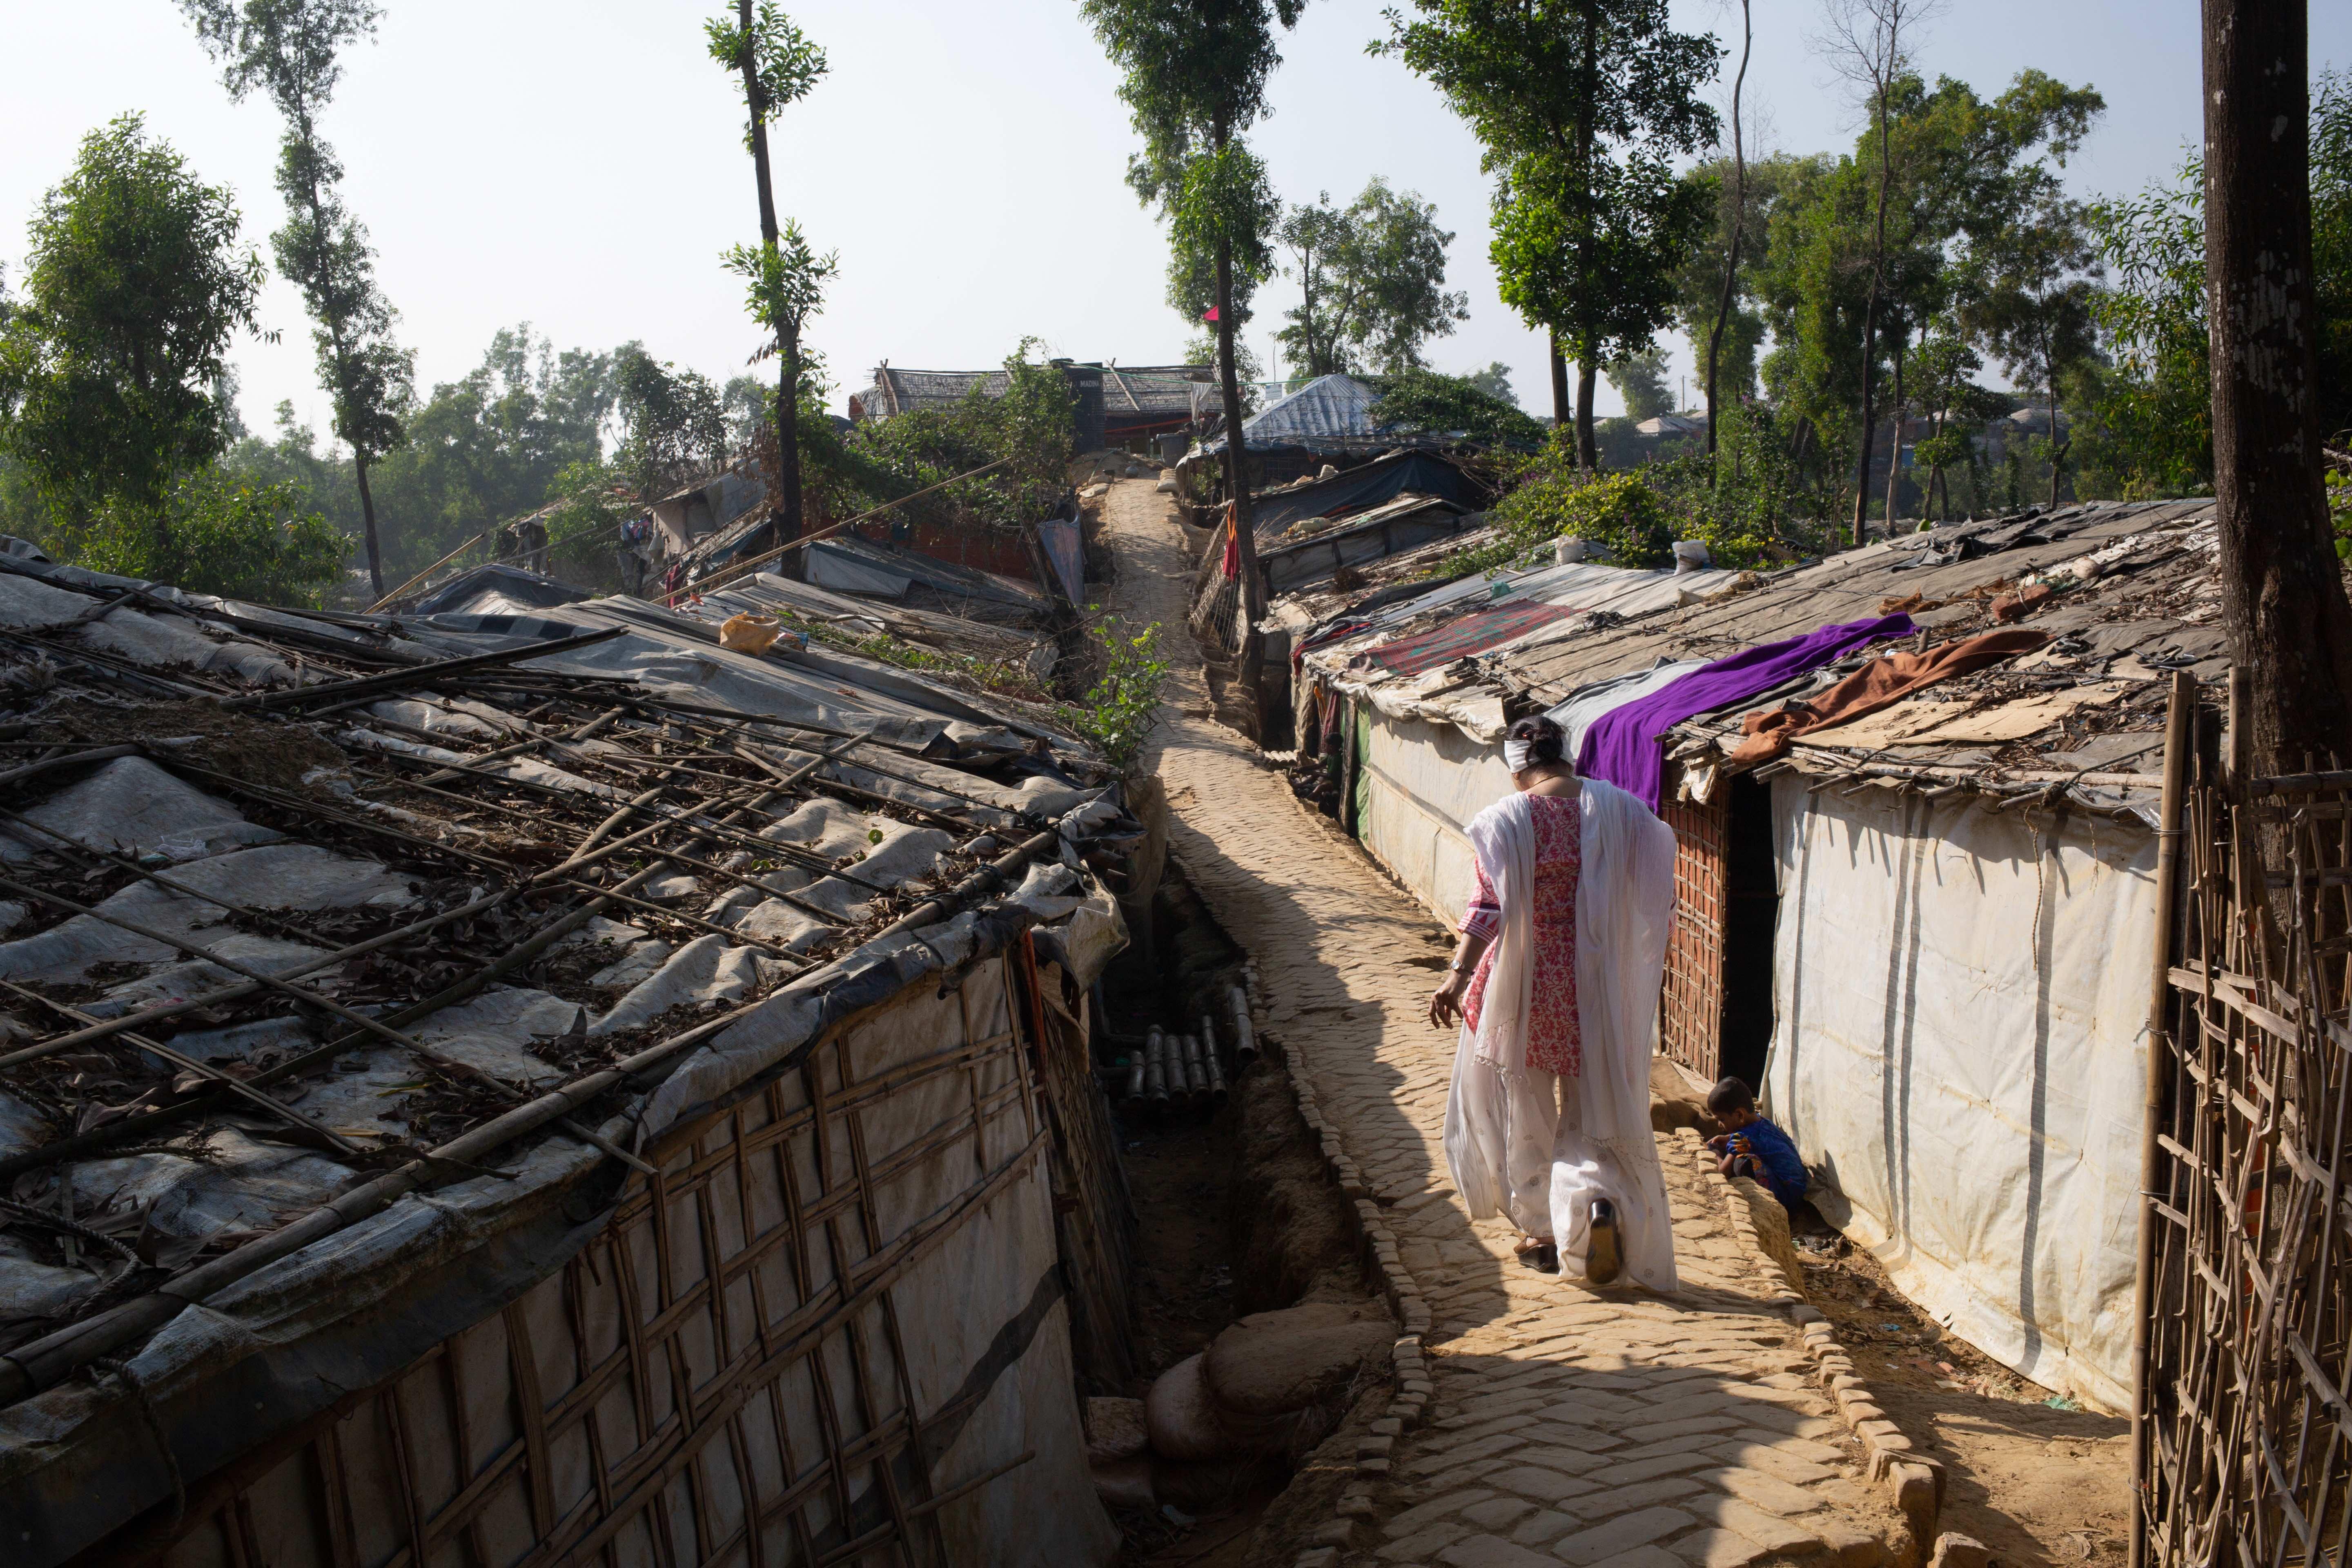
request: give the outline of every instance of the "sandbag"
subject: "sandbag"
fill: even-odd
[[[1202,1377],[1210,1398],[1229,1426],[1263,1421],[1334,1401],[1353,1384],[1364,1366],[1385,1356],[1397,1331],[1384,1310],[1374,1304],[1309,1303],[1245,1317],[1219,1334],[1202,1358]]]
[[[1219,1421],[1202,1373],[1204,1356],[1197,1353],[1178,1363],[1155,1381],[1144,1399],[1149,1442],[1153,1454],[1171,1459],[1202,1462],[1230,1454],[1234,1444]]]
[[[1086,1402],[1085,1417],[1089,1459],[1105,1462],[1128,1458],[1145,1453],[1150,1444],[1144,1401],[1128,1398],[1093,1397]]]

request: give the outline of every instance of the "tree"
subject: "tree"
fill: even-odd
[[[1294,26],[1306,0],[1083,0],[1081,9],[1123,78],[1119,92],[1146,146],[1129,163],[1129,182],[1143,201],[1159,205],[1169,219],[1178,257],[1171,270],[1210,263],[1226,437],[1226,470],[1246,622],[1253,625],[1263,609],[1242,430],[1243,407],[1234,346],[1238,321],[1235,280],[1262,279],[1272,268],[1267,238],[1279,215],[1261,165],[1241,138],[1265,111],[1265,83],[1280,59],[1274,29]]]
[[[1595,462],[1591,400],[1600,366],[1643,348],[1672,318],[1675,274],[1705,226],[1707,205],[1675,175],[1670,160],[1713,144],[1718,119],[1697,93],[1716,69],[1720,52],[1711,37],[1674,32],[1663,0],[1417,0],[1418,20],[1390,10],[1390,38],[1374,46],[1433,81],[1482,141],[1484,167],[1497,176],[1492,247],[1504,300],[1551,335],[1556,418],[1565,414],[1565,355],[1574,354],[1580,370],[1574,414],[1579,460],[1588,470]]]
[[[2050,505],[2058,505],[2068,443],[2061,426],[2060,380],[2095,354],[2093,273],[2098,265],[2080,205],[2058,192],[2053,180],[2021,217],[1980,247],[1974,262],[1987,274],[1979,300],[1967,312],[2019,384],[2042,386],[2050,405],[2052,467]]]
[[[209,53],[223,64],[225,84],[236,102],[257,87],[266,92],[286,121],[276,184],[287,208],[287,223],[271,238],[279,273],[300,289],[315,325],[313,336],[321,382],[331,399],[333,431],[352,451],[367,561],[375,595],[384,592],[382,550],[369,475],[370,466],[405,439],[402,414],[410,397],[414,357],[392,340],[395,314],[376,281],[366,231],[345,207],[336,189],[344,169],[319,134],[317,121],[341,76],[340,49],[372,34],[381,11],[367,0],[179,0]]]
[[[1906,52],[1910,35],[1937,14],[1942,0],[1826,0],[1832,58],[1866,94],[1874,118],[1878,163],[1873,226],[1872,268],[1861,328],[1859,454],[1853,529],[1853,543],[1863,543],[1869,503],[1869,479],[1874,458],[1876,331],[1886,279],[1886,209],[1893,175],[1893,144],[1889,131],[1889,106],[1896,83],[1908,74]]]
[[[1752,19],[1750,0],[1741,0],[1742,47],[1730,100],[1733,163],[1727,222],[1724,225],[1727,238],[1722,270],[1722,283],[1712,329],[1707,337],[1704,367],[1706,405],[1706,450],[1711,458],[1717,451],[1717,391],[1724,338],[1733,312],[1748,206],[1748,185],[1741,110],[1745,79],[1752,52]]]
[[[624,344],[614,355],[615,404],[625,432],[613,464],[642,505],[666,496],[701,478],[725,459],[728,421],[719,388],[700,374],[653,359],[638,342]]]
[[[1874,120],[1848,156],[1799,161],[1770,206],[1769,233],[1758,285],[1775,345],[1764,366],[1766,383],[1811,441],[1822,473],[1840,468],[1850,524],[1865,375],[1889,371],[1895,386],[1887,405],[1898,416],[1911,401],[1902,383],[1915,338],[1956,314],[1980,331],[1984,295],[2021,248],[2042,242],[2029,231],[2053,216],[2067,216],[2053,165],[2063,163],[2104,106],[2098,94],[2028,69],[1990,102],[1967,84],[1946,77],[1932,88],[1908,73],[1889,87],[1885,135]],[[1876,305],[1866,363],[1863,330],[1874,294]],[[1888,411],[1872,399],[1873,424]],[[1889,462],[1889,479],[1899,483],[1899,465]]]
[[[1675,412],[1675,400],[1666,385],[1666,361],[1663,351],[1654,344],[1613,363],[1606,374],[1625,405],[1627,419],[1640,422]]]
[[[821,304],[824,287],[837,269],[837,253],[817,254],[796,220],[779,224],[773,195],[766,126],[787,107],[805,96],[828,69],[824,53],[771,0],[761,0],[755,16],[752,0],[737,0],[736,16],[712,18],[704,25],[711,58],[740,76],[748,116],[746,144],[752,155],[761,232],[761,247],[734,247],[722,258],[727,268],[746,279],[750,312],[771,332],[780,360],[775,416],[782,504],[770,514],[781,543],[800,537],[803,519],[798,430],[803,328]]]
[[[1292,207],[1276,232],[1276,239],[1292,253],[1303,302],[1286,314],[1292,324],[1276,334],[1290,360],[1305,364],[1309,377],[1360,369],[1389,374],[1422,365],[1421,344],[1432,336],[1448,335],[1467,314],[1467,294],[1444,291],[1445,249],[1454,237],[1437,226],[1434,207],[1412,193],[1396,194],[1377,176],[1347,209],[1335,209],[1327,192],[1316,204]]]
[[[1703,385],[1712,378],[1716,396],[1734,404],[1754,395],[1759,357],[1767,334],[1760,297],[1762,279],[1770,274],[1770,236],[1774,219],[1808,161],[1780,155],[1757,159],[1704,161],[1685,172],[1682,179],[1716,205],[1715,225],[1692,248],[1676,279],[1676,323],[1694,348]]]
[[[2205,230],[2221,610],[2234,660],[2252,672],[2252,749],[2259,772],[2300,772],[2311,757],[2340,756],[2352,730],[2352,613],[2333,545],[2322,478],[2318,342],[2309,154],[2308,24],[2304,5],[2206,0],[2203,8]]]
[[[2102,340],[2116,363],[2096,410],[2128,485],[2140,494],[2204,494],[2212,488],[2212,393],[2208,317],[2203,160],[2191,154],[2175,178],[2129,196],[2094,204],[2088,214],[2111,286],[2098,289],[2093,305]],[[2325,438],[2352,426],[2352,76],[2321,73],[2312,87],[2309,158],[2321,430]]]
[[[190,591],[252,598],[273,604],[309,604],[341,575],[350,540],[309,505],[303,488],[294,482],[258,484],[210,464],[183,477],[161,500],[162,526],[156,525],[156,507],[120,498],[101,505],[82,542],[79,563],[94,570],[162,582]]]
[[[227,188],[204,184],[169,143],[147,139],[141,116],[126,113],[84,137],[71,173],[47,194],[33,221],[23,293],[0,330],[0,447],[22,464],[52,511],[77,526],[105,502],[132,509],[156,531],[168,526],[163,501],[177,479],[211,462],[226,445],[229,425],[218,393],[232,337],[251,324],[264,271],[257,253],[238,247],[239,215]]]
[[[1510,384],[1510,368],[1497,360],[1463,378],[1466,384],[1473,390],[1501,404],[1517,407],[1517,400]]]
[[[1506,383],[1498,395],[1476,377],[1454,377],[1415,367],[1381,379],[1381,394],[1370,410],[1376,425],[1383,430],[1455,436],[1486,445],[1533,448],[1543,445],[1546,429],[1511,401]]]

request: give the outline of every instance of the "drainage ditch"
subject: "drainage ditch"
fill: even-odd
[[[1104,976],[1097,1058],[1112,1096],[1123,1165],[1137,1220],[1132,1283],[1134,1384],[1118,1396],[1087,1401],[1097,1488],[1126,1536],[1120,1564],[1227,1568],[1288,1563],[1332,1515],[1360,1437],[1388,1400],[1387,1354],[1396,1326],[1367,1275],[1351,1207],[1328,1175],[1315,1139],[1299,1115],[1278,1041],[1255,1037],[1244,997],[1255,983],[1249,957],[1221,927],[1171,859],[1129,948]]]

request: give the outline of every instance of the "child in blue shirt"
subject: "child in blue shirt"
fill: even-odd
[[[1797,1149],[1785,1131],[1758,1113],[1751,1089],[1738,1078],[1724,1078],[1708,1094],[1706,1108],[1726,1131],[1708,1143],[1721,1157],[1717,1169],[1726,1177],[1746,1176],[1765,1185],[1791,1214],[1804,1198],[1810,1177]]]

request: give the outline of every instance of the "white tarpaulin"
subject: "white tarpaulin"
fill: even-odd
[[[1768,1110],[1852,1210],[1832,1215],[1878,1256],[1899,1288],[1970,1343],[2038,1382],[2110,1410],[2128,1408],[2143,1070],[2141,1038],[2154,938],[2154,837],[2137,826],[2105,816],[2000,815],[1956,802],[1809,793],[1802,779],[1784,775],[1772,787],[1780,905],[1774,952],[1776,1028],[1767,1072]]]
[[[1498,746],[1471,741],[1454,725],[1370,714],[1358,832],[1363,844],[1408,889],[1451,923],[1458,921],[1475,888],[1474,858],[1463,827],[1477,812],[1511,791],[1512,784]]]

